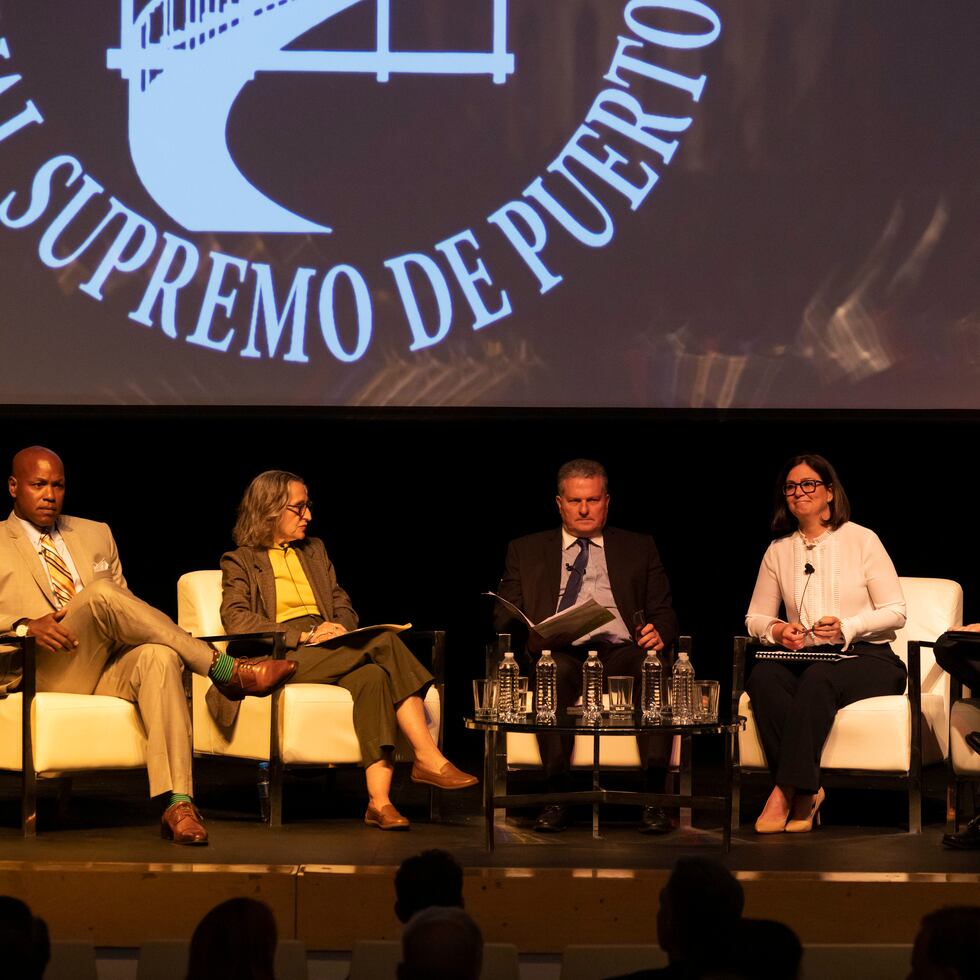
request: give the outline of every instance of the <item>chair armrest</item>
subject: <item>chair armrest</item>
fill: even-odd
[[[444,630],[413,630],[399,634],[417,657],[419,647],[425,646],[428,654],[428,667],[441,691],[445,681],[445,656],[446,634]]]

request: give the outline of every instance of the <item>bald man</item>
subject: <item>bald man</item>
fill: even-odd
[[[192,760],[191,729],[182,680],[183,669],[211,676],[227,697],[268,696],[295,672],[296,661],[234,661],[183,631],[166,616],[136,597],[127,587],[113,536],[108,525],[61,514],[66,486],[61,458],[44,447],[30,447],[15,454],[8,486],[14,509],[0,531],[0,631],[35,637],[37,644],[37,689],[43,691],[115,696],[136,703],[147,735],[147,765],[151,797],[166,795],[160,833],[176,844],[206,845],[208,833],[192,800]],[[0,692],[16,688],[20,680],[19,654],[0,655]]]

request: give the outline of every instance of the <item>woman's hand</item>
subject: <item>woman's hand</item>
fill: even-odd
[[[319,625],[311,632],[306,641],[307,645],[313,645],[327,641],[342,635],[349,631],[341,624],[327,621]]]
[[[813,635],[815,640],[822,644],[839,644],[843,643],[843,637],[840,618],[832,616],[824,616],[819,619],[813,628]]]
[[[791,651],[796,651],[803,647],[805,639],[805,630],[801,623],[778,623],[772,627],[773,638],[776,643]]]

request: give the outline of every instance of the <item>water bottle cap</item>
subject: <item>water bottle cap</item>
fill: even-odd
[[[589,650],[588,653],[588,657],[591,659],[597,658],[598,654],[596,650]]]
[[[504,660],[514,660],[514,653],[511,651],[506,651],[504,654]]]
[[[689,656],[687,652],[681,651],[678,656],[680,660],[686,661],[689,660]]]

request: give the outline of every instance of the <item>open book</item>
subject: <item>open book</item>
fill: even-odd
[[[614,615],[605,607],[590,598],[555,614],[535,624],[517,606],[492,591],[483,594],[493,596],[525,622],[529,630],[528,648],[534,652],[546,649],[555,649],[570,645],[574,641],[614,619]]]
[[[353,636],[375,632],[389,631],[395,633],[401,633],[411,628],[412,624],[378,624],[360,627],[315,644],[317,646],[329,646],[335,643],[343,643],[349,638]]]

